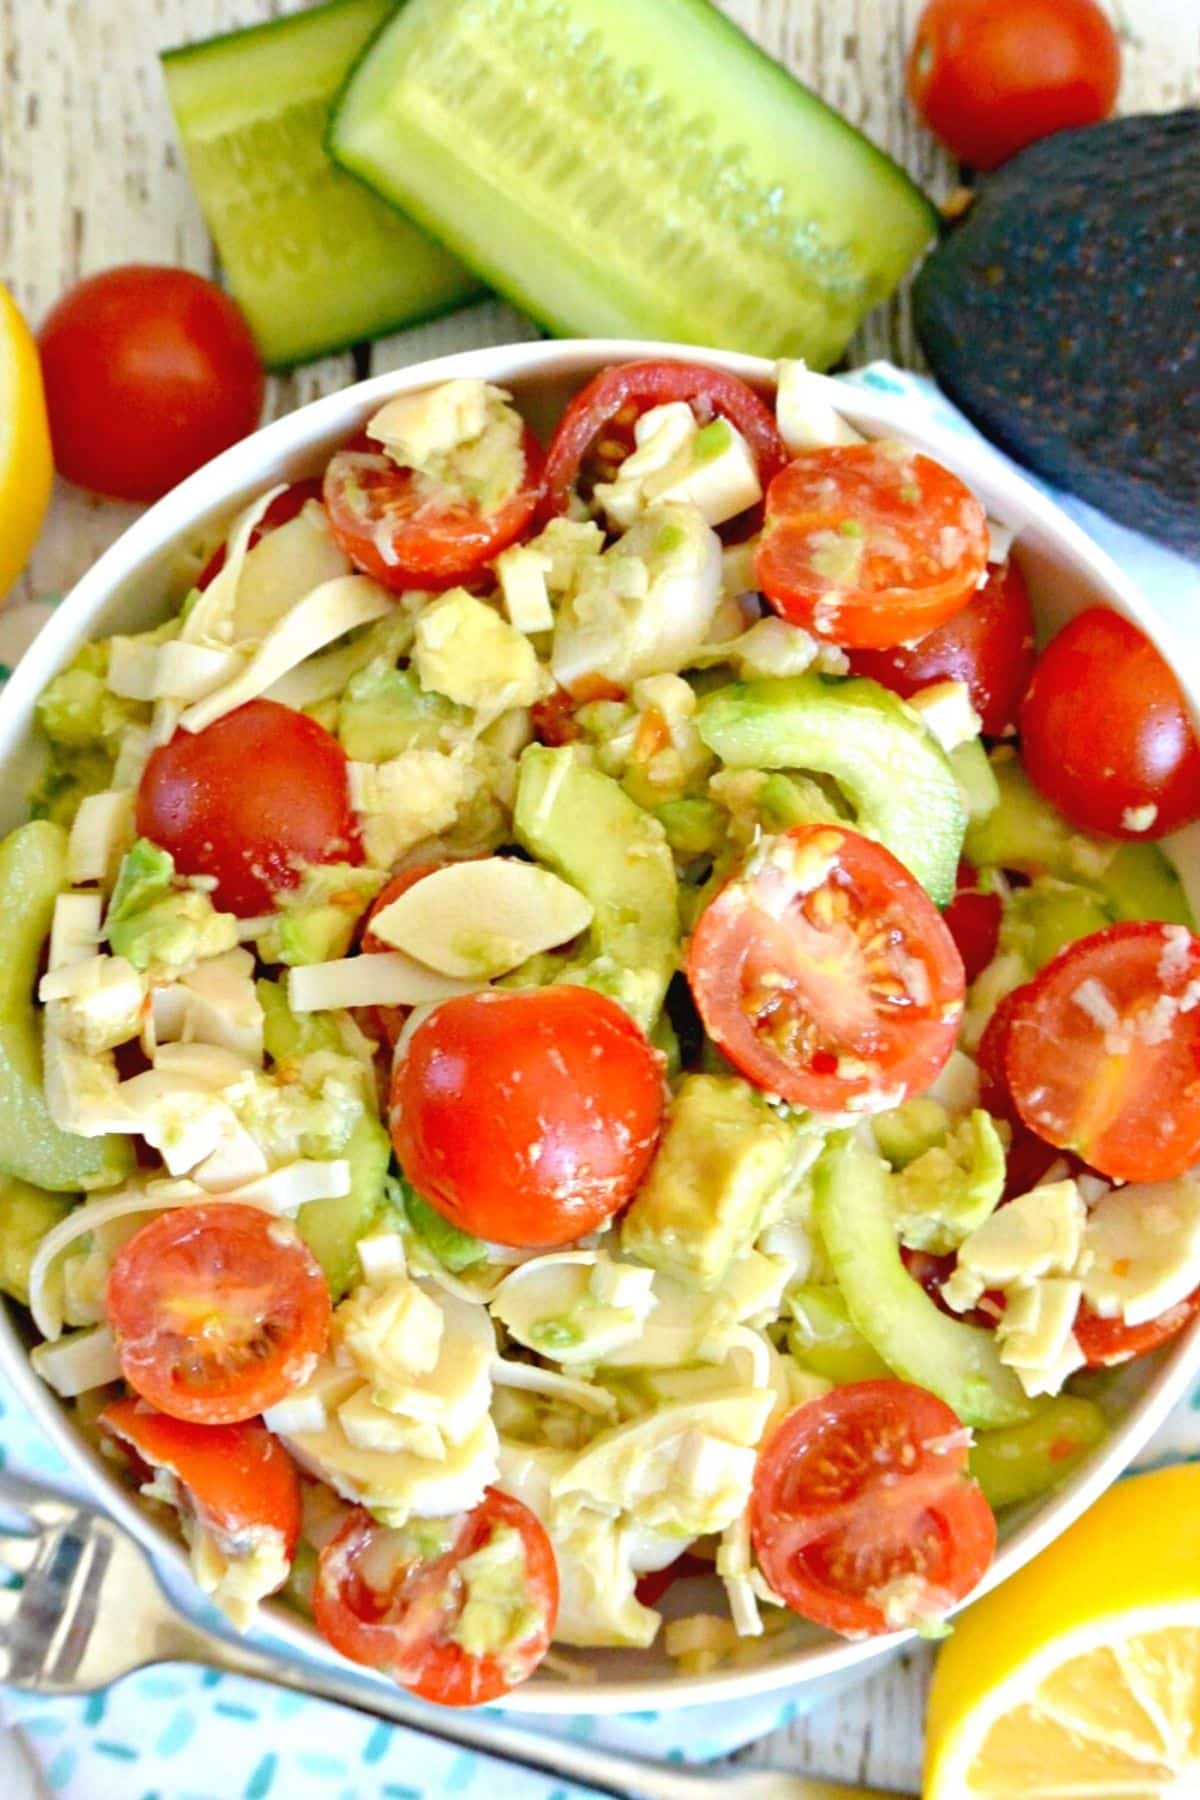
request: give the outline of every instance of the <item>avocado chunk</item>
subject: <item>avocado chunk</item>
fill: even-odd
[[[276,916],[257,942],[262,960],[297,966],[344,957],[350,949],[358,922],[379,892],[386,878],[383,871],[345,863],[308,865],[298,886],[279,895]]]
[[[647,1178],[627,1210],[621,1224],[621,1246],[627,1254],[674,1278],[710,1289],[719,1284],[733,1259],[749,1250],[772,1203],[787,1187],[797,1164],[798,1123],[772,1109],[755,1089],[739,1078],[692,1073],[683,1078],[671,1108],[666,1129]]]
[[[319,1051],[342,1052],[343,1045],[333,1016],[327,1013],[292,1013],[283,984],[261,977],[254,986],[263,1011],[265,1052],[272,1062],[278,1063]]]
[[[460,737],[471,715],[439,692],[424,691],[413,668],[400,670],[380,656],[351,676],[337,708],[337,734],[348,756],[355,761],[384,762],[414,748],[443,749]]]
[[[1031,876],[1047,875],[1099,891],[1111,911],[1111,919],[1145,919],[1193,926],[1192,915],[1180,880],[1164,854],[1155,843],[1099,839],[1074,829],[1032,786],[1013,750],[1003,745],[992,753],[991,765],[999,790],[999,805],[984,819],[971,819],[963,851],[978,868],[995,867],[1009,869]]]
[[[582,957],[560,964],[557,979],[578,982],[606,993],[624,1005],[644,1031],[651,1031],[678,962],[680,930],[675,866],[661,824],[634,802],[617,781],[581,761],[569,746],[555,749],[531,744],[520,757],[514,813],[515,839],[527,852],[580,890],[594,907]]]
[[[851,1137],[829,1143],[814,1171],[814,1216],[853,1324],[893,1372],[941,1397],[965,1425],[986,1429],[1015,1424],[1031,1416],[1033,1408],[1012,1371],[1001,1364],[993,1334],[943,1314],[903,1265],[890,1197],[887,1165]]]
[[[86,1138],[61,1130],[50,1118],[44,1093],[40,1020],[33,998],[43,944],[49,934],[56,898],[68,885],[67,836],[63,828],[48,821],[35,821],[18,828],[0,843],[0,912],[7,936],[4,958],[0,960],[0,1171],[54,1193],[113,1186],[133,1167],[130,1141],[118,1136]]]
[[[987,1111],[976,1109],[965,1119],[950,1127],[941,1141],[925,1149],[891,1177],[890,1194],[900,1239],[907,1247],[942,1253],[953,1250],[993,1212],[1003,1193],[1006,1170],[1005,1148]]]
[[[957,781],[946,754],[903,701],[867,678],[835,678],[808,674],[729,685],[708,695],[697,709],[696,722],[701,738],[729,768],[808,770],[833,777],[854,810],[856,828],[884,844],[916,877],[940,906],[951,900],[967,817]]]
[[[0,1289],[23,1304],[28,1304],[30,1268],[39,1243],[49,1230],[66,1216],[75,1202],[65,1195],[47,1192],[25,1181],[0,1175]]]
[[[431,1206],[402,1178],[398,1184],[404,1213],[416,1234],[442,1265],[453,1274],[458,1274],[484,1260],[487,1254],[487,1244],[448,1221]]]
[[[222,954],[237,944],[237,922],[233,915],[216,911],[207,892],[178,884],[172,854],[142,837],[126,852],[119,866],[105,922],[112,953],[124,957],[136,968],[181,969],[205,957]]]
[[[1195,453],[1194,371],[1200,359],[1200,259],[1194,254],[1200,135],[1200,109],[1126,118],[1053,135],[1026,148],[983,184],[971,208],[930,257],[917,278],[914,297],[917,331],[938,381],[987,436],[1024,464],[1126,523],[1165,540],[1186,555],[1200,556],[1200,460]],[[1164,381],[1180,386],[1179,404],[1163,404]]]

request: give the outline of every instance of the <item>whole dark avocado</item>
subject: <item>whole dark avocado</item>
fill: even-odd
[[[1200,557],[1200,109],[1187,109],[1164,115],[1127,117],[1053,135],[1023,151],[983,185],[972,207],[925,263],[915,286],[916,325],[923,348],[941,385],[982,430],[1015,458],[1120,520]]]

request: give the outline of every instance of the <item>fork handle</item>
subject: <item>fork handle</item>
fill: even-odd
[[[619,1800],[887,1800],[879,1791],[850,1787],[780,1771],[741,1771],[701,1772],[630,1757],[587,1744],[518,1729],[483,1715],[430,1708],[404,1695],[312,1664],[300,1669],[270,1654],[205,1633],[189,1655],[212,1666],[348,1706],[360,1712],[381,1717],[436,1740],[509,1762],[540,1774],[578,1784]]]

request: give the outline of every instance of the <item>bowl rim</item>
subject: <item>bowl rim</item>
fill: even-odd
[[[607,364],[661,357],[699,362],[740,376],[760,389],[774,381],[775,365],[767,359],[691,346],[621,339],[567,339],[478,348],[420,361],[325,394],[264,427],[198,470],[136,520],[73,586],[17,666],[0,699],[0,769],[24,745],[37,692],[91,634],[92,621],[142,569],[186,537],[231,514],[253,494],[359,422],[386,397],[453,377],[478,376],[502,386],[507,381],[585,380]],[[1099,599],[1132,619],[1162,649],[1200,715],[1200,693],[1169,627],[1146,603],[1128,577],[1055,503],[998,457],[991,446],[924,419],[912,420],[906,398],[818,376],[838,410],[869,433],[903,435],[989,494],[989,505],[1005,523],[1036,527]],[[504,1711],[548,1715],[682,1708],[759,1696],[818,1682],[883,1658],[914,1636],[908,1632],[858,1641],[831,1639],[754,1664],[701,1675],[544,1682],[537,1676],[505,1698]],[[1199,1318],[1162,1356],[1148,1389],[1082,1467],[1007,1537],[973,1599],[1005,1579],[1057,1537],[1124,1469],[1200,1372]],[[96,1499],[198,1599],[181,1541],[144,1511],[95,1449],[75,1430],[61,1401],[36,1377],[7,1301],[0,1322],[0,1373]],[[266,1603],[258,1630],[294,1661],[347,1667],[306,1621],[277,1601]],[[389,1685],[383,1677],[356,1670],[364,1686]]]

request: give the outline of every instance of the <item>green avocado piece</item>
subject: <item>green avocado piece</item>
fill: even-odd
[[[237,943],[237,922],[233,915],[216,910],[209,895],[197,888],[177,885],[173,856],[147,839],[139,838],[121,859],[105,922],[112,953],[123,956],[136,968],[181,968],[201,958],[221,954]]]
[[[264,1014],[264,1047],[267,1056],[275,1063],[305,1056],[318,1051],[342,1052],[343,1046],[333,1017],[327,1013],[292,1013],[283,984],[261,977],[254,986]]]
[[[131,1170],[133,1158],[128,1138],[117,1136],[89,1138],[62,1131],[49,1117],[44,1093],[40,1022],[33,997],[43,945],[49,933],[57,894],[68,887],[67,836],[63,828],[48,821],[32,821],[9,834],[0,845],[0,914],[6,930],[5,955],[0,961],[0,1171],[55,1193],[114,1186]]]
[[[383,762],[414,748],[445,748],[471,719],[468,712],[439,693],[423,690],[413,668],[401,670],[380,656],[351,676],[338,706],[337,735],[351,760]]]
[[[909,1247],[939,1253],[951,1251],[994,1212],[1003,1192],[1006,1170],[1005,1149],[990,1115],[978,1108],[948,1130],[942,1142],[929,1146],[890,1178],[890,1195],[901,1241]]]
[[[1113,918],[1158,920],[1192,926],[1193,918],[1180,880],[1160,848],[1155,843],[1104,840],[1074,829],[1031,784],[1013,750],[1001,745],[990,758],[1000,795],[999,805],[985,818],[970,821],[963,852],[977,868],[1005,868],[1031,876],[1048,875],[1097,890],[1110,906]]]
[[[47,819],[69,830],[84,798],[110,787],[114,763],[112,756],[100,746],[73,748],[51,742],[49,755],[29,795],[30,817],[36,820]]]
[[[1106,1436],[1108,1427],[1100,1408],[1086,1399],[1065,1394],[1045,1397],[1033,1402],[1032,1416],[1024,1422],[980,1433],[970,1451],[969,1469],[993,1509],[1038,1497],[1060,1484]]]
[[[1194,372],[1200,361],[1200,259],[1194,254],[1200,137],[1200,108],[1127,117],[1052,135],[1027,147],[979,185],[973,204],[925,263],[914,286],[915,318],[922,345],[941,386],[993,442],[1044,477],[1192,557],[1200,557],[1200,461],[1195,452]],[[1164,382],[1179,381],[1177,404],[1164,404]]]
[[[281,894],[272,924],[258,939],[259,954],[263,961],[299,966],[343,957],[349,952],[358,923],[387,879],[384,871],[340,862],[308,865],[298,886]]]
[[[69,1213],[74,1203],[67,1195],[47,1192],[20,1179],[0,1175],[0,1289],[25,1305],[29,1302],[28,1284],[30,1268],[39,1243],[49,1230]]]
[[[679,958],[680,926],[675,866],[661,824],[631,799],[617,781],[581,761],[569,746],[555,749],[531,744],[520,757],[514,812],[515,839],[527,852],[580,890],[595,909],[582,956],[560,966],[559,980],[579,982],[609,994],[623,1004],[646,1033],[652,1029]]]
[[[889,1189],[887,1164],[848,1136],[829,1144],[814,1170],[814,1216],[853,1324],[894,1373],[940,1396],[964,1424],[981,1430],[1016,1424],[1030,1417],[1033,1409],[1013,1372],[1000,1362],[993,1334],[943,1314],[903,1265]]]
[[[701,738],[729,768],[809,770],[832,776],[854,809],[856,827],[884,844],[916,877],[940,906],[951,900],[967,816],[949,758],[907,706],[873,680],[803,675],[727,685],[701,700],[695,719]]]
[[[803,1284],[789,1290],[786,1301],[794,1319],[787,1332],[787,1342],[791,1355],[801,1367],[837,1385],[889,1376],[892,1372],[851,1321],[843,1296],[836,1286]]]
[[[390,1137],[378,1118],[364,1109],[340,1154],[350,1162],[350,1190],[346,1195],[307,1202],[299,1208],[296,1218],[299,1234],[317,1258],[325,1274],[335,1303],[362,1278],[357,1251],[358,1240],[369,1232],[385,1203],[385,1183],[391,1156]]]
[[[986,818],[996,809],[1000,799],[999,787],[980,738],[973,738],[955,747],[949,754],[949,759],[958,784],[969,821]]]
[[[451,1274],[458,1274],[484,1260],[488,1252],[485,1243],[447,1220],[402,1179],[399,1183],[404,1210],[410,1224],[426,1246]]]
[[[649,1173],[624,1215],[620,1229],[623,1252],[681,1281],[710,1290],[719,1284],[732,1261],[751,1247],[772,1201],[786,1189],[795,1166],[802,1125],[770,1107],[758,1091],[738,1077],[697,1074],[684,1075],[672,1104],[664,1134]]]

